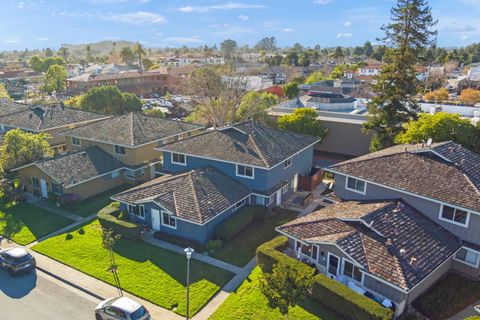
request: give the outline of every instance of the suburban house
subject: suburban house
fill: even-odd
[[[318,142],[319,138],[265,127],[253,121],[247,121],[222,128],[210,129],[192,137],[163,145],[155,148],[163,153],[163,171],[173,175],[159,178],[114,196],[113,199],[121,202],[122,208],[133,215],[138,216],[154,229],[198,241],[202,243],[210,239],[217,224],[231,216],[241,206],[251,204],[273,207],[279,206],[288,195],[297,190],[300,176],[309,174],[313,159],[313,145]],[[170,228],[163,224],[171,224]]]
[[[160,230],[168,235],[180,236],[194,240],[203,244],[213,237],[217,225],[230,217],[248,202],[251,192],[248,187],[218,170],[211,167],[204,167],[199,169],[195,169],[182,173],[160,177],[116,195],[112,199],[120,202],[122,210],[129,213],[148,225],[154,230]]]
[[[68,154],[34,162],[30,164],[14,169],[18,172],[27,192],[38,194],[45,197],[50,192],[58,194],[75,192],[83,199],[102,192],[122,184],[135,184],[147,181],[155,178],[161,169],[162,161],[162,153],[154,148],[165,143],[180,140],[199,133],[203,126],[172,120],[167,120],[135,113],[130,113],[122,116],[110,116],[103,120],[63,131],[62,135],[66,136]],[[108,182],[96,183],[107,179]],[[59,184],[61,188],[54,187]]]
[[[279,232],[289,237],[289,250],[298,258],[314,265],[322,272],[343,283],[359,293],[364,294],[388,306],[392,303],[399,316],[412,302],[449,271],[453,270],[478,280],[480,272],[480,156],[453,142],[440,143],[396,146],[333,165],[325,169],[335,175],[333,192],[342,201],[277,228]]]
[[[74,108],[65,107],[63,104],[41,105],[33,105],[29,106],[7,101],[8,100],[0,100],[0,132],[5,132],[17,128],[28,132],[37,133],[45,133],[50,135],[49,143],[56,153],[63,153],[66,149],[65,137],[59,133],[64,130],[104,119],[109,117],[105,115],[89,112]]]

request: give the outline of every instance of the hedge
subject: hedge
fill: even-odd
[[[253,220],[257,214],[260,214],[268,209],[262,206],[253,205],[242,209],[231,217],[218,225],[215,230],[216,236],[225,242],[230,240],[236,235],[244,228],[250,224]]]
[[[122,238],[132,240],[136,240],[139,236],[141,230],[141,226],[135,223],[128,221],[123,220],[119,218],[120,214],[121,216],[120,205],[118,202],[112,202],[97,213],[97,217],[102,227],[103,228],[107,228],[118,234],[121,234]]]
[[[393,318],[393,312],[389,309],[383,307],[376,302],[364,296],[359,294],[340,283],[322,274],[314,275],[314,280],[310,297],[327,308],[335,312],[343,318],[350,320],[387,320]],[[271,272],[275,264],[280,262],[307,273],[309,272],[314,273],[315,269],[281,252],[287,247],[288,241],[288,237],[282,236],[265,243],[258,247],[257,252],[257,262],[263,272]]]
[[[153,233],[154,238],[164,241],[180,246],[184,248],[189,247],[193,248],[195,251],[200,252],[202,251],[202,246],[199,242],[185,238],[164,233],[160,231],[157,231]]]

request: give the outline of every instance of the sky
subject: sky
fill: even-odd
[[[276,36],[278,46],[290,46],[297,42],[312,47],[318,44],[322,47],[362,45],[367,39],[373,43],[383,34],[379,28],[389,20],[391,7],[395,5],[396,0],[247,0],[241,1],[199,0],[0,0],[0,50],[51,48],[58,49],[63,43],[76,44],[108,40],[122,40],[139,41],[147,47],[179,47],[185,45],[192,47],[217,44],[226,39],[236,40],[239,45],[253,45],[263,37]],[[433,15],[438,21],[438,46],[457,47],[480,41],[480,0],[430,0]]]

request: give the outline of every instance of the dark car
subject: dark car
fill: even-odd
[[[10,248],[6,249],[0,249],[0,266],[6,270],[12,275],[14,275],[25,272],[35,269],[36,263],[35,258],[31,255],[23,248]]]

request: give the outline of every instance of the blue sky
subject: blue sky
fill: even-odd
[[[369,40],[373,42],[381,35],[380,26],[388,21],[390,8],[395,4],[395,0],[250,0],[240,1],[199,0],[6,0],[1,0],[0,23],[0,50],[53,47],[58,49],[62,43],[81,43],[105,40],[126,40],[139,41],[148,47],[213,45],[229,38],[236,40],[240,44],[253,44],[265,36],[276,36],[279,45],[284,46],[298,42],[306,46],[319,45],[323,47],[341,45],[349,46],[360,45]],[[438,44],[446,47],[459,46],[480,41],[480,0],[430,0],[434,16],[439,22]]]

